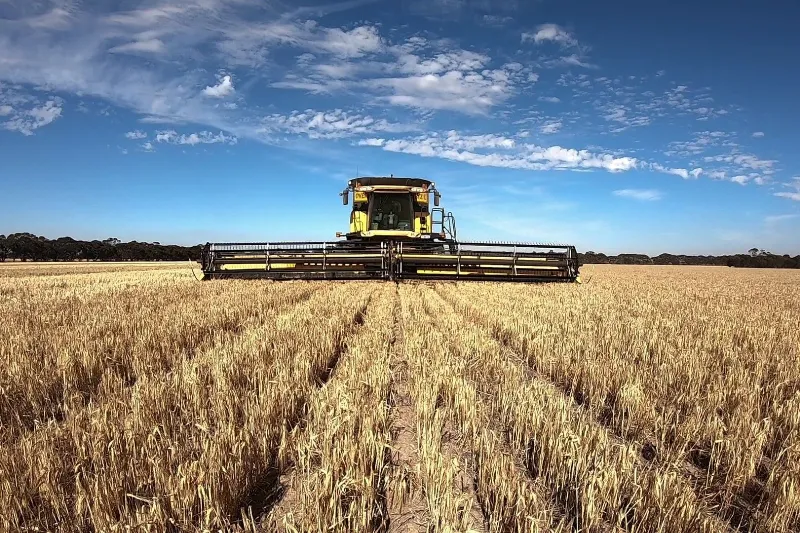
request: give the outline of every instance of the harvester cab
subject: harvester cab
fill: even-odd
[[[418,178],[399,178],[391,177],[361,177],[350,180],[347,187],[341,194],[344,205],[352,204],[348,231],[335,234],[341,240],[332,242],[208,243],[203,249],[201,261],[205,279],[226,278],[311,279],[380,279],[389,280],[422,279],[495,281],[577,281],[579,267],[576,249],[572,245],[495,242],[464,242],[457,239],[455,216],[440,207],[440,194],[432,181]]]
[[[455,221],[453,215],[439,208],[440,195],[433,182],[419,178],[366,177],[350,180],[347,187],[341,194],[344,205],[348,205],[351,191],[353,199],[350,221],[349,231],[345,233],[337,233],[337,237],[344,237],[349,240],[382,240],[393,239],[398,241],[422,239],[449,238],[444,231],[444,219],[448,219],[447,229],[454,233],[449,237],[455,241]],[[434,233],[434,214],[439,215],[435,225],[442,231]],[[434,209],[430,208],[431,195],[434,200]]]

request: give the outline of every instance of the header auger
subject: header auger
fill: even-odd
[[[578,257],[575,247],[570,245],[494,242],[462,242],[457,239],[455,217],[440,207],[440,194],[433,182],[420,178],[362,177],[350,180],[347,187],[341,194],[344,205],[348,205],[352,194],[352,206],[348,233],[336,233],[338,242],[209,243],[203,249],[201,261],[205,279],[228,278],[311,279],[371,279],[394,280],[419,279],[501,281],[527,282],[534,281],[577,281],[579,273]]]

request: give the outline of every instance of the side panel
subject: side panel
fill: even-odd
[[[414,194],[415,218],[414,227],[414,231],[419,234],[431,233],[432,229],[431,222],[431,217],[428,206],[429,206],[429,191]]]
[[[421,212],[416,212],[415,215],[414,231],[418,234],[426,234],[432,231],[431,221],[431,217],[429,213]]]
[[[368,221],[368,215],[366,211],[353,210],[351,213],[350,228],[350,233],[358,233],[367,231]]]

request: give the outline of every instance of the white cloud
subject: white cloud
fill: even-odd
[[[339,57],[360,57],[366,54],[379,51],[383,46],[382,40],[376,27],[372,26],[361,26],[348,31],[345,31],[338,28],[326,29],[323,32],[323,37],[315,43],[316,47]]]
[[[486,55],[464,50],[454,50],[440,53],[429,59],[423,59],[412,53],[400,53],[397,58],[397,67],[400,72],[415,75],[438,74],[453,71],[467,72],[480,70],[491,61]]]
[[[737,175],[729,179],[731,182],[736,183],[741,185],[745,185],[749,181],[750,177],[745,175]]]
[[[358,145],[362,146],[381,147],[386,143],[385,139],[381,138],[370,138],[368,139],[363,139],[358,141]]]
[[[731,141],[732,135],[722,131],[705,131],[697,133],[693,139],[689,141],[676,141],[669,144],[670,149],[665,154],[671,156],[691,157],[705,152],[712,148],[727,147],[732,147],[736,145]]]
[[[314,21],[292,21],[280,20],[266,23],[238,21],[219,30],[224,37],[217,42],[217,48],[226,58],[229,64],[253,68],[263,65],[272,48],[279,45],[299,47],[307,50],[340,58],[357,58],[383,51],[384,45],[376,26],[360,26],[349,30],[322,27]]]
[[[220,81],[220,83],[214,86],[207,86],[203,91],[204,95],[215,98],[224,98],[236,92],[230,75],[224,75]]]
[[[154,149],[154,145],[150,141],[146,142],[141,145],[142,147],[145,152],[152,152],[156,149]]]
[[[788,192],[780,192],[774,193],[774,196],[784,198],[795,201],[800,201],[800,176],[792,178],[792,182],[785,184],[785,186],[791,189],[794,189],[794,191]]]
[[[425,109],[458,111],[469,114],[482,114],[509,97],[511,92],[511,84],[506,72],[498,70],[485,70],[480,73],[453,70],[442,74],[374,79],[362,82],[363,85],[382,91],[389,91],[388,95],[378,98],[393,105]]]
[[[765,133],[761,131],[757,131],[752,133],[752,137],[757,138],[761,138],[765,136]]]
[[[640,201],[654,201],[662,199],[662,194],[660,191],[651,189],[622,189],[613,191],[613,194],[620,197],[633,199]]]
[[[8,105],[1,105],[0,108],[0,116],[8,116],[12,114],[14,110],[12,106]]]
[[[680,168],[669,168],[662,165],[658,163],[651,163],[650,165],[653,170],[664,173],[678,176],[684,179],[689,179],[690,175],[693,177],[699,177],[700,173],[702,173],[702,169],[695,169],[690,172],[686,169]]]
[[[537,44],[545,42],[556,42],[563,46],[573,46],[577,45],[577,41],[573,35],[562,27],[556,24],[544,24],[537,27],[536,31],[531,33],[523,33],[521,38],[522,42],[532,41]]]
[[[720,155],[703,157],[705,162],[723,164],[722,169],[731,173],[742,174],[749,174],[755,172],[768,176],[774,174],[774,167],[777,161],[773,160],[764,160],[752,154],[747,154],[739,152],[735,147],[730,153]]]
[[[235,136],[227,135],[223,132],[215,134],[208,131],[202,131],[197,133],[185,134],[179,134],[174,130],[157,131],[155,138],[156,142],[163,143],[181,145],[187,145],[192,146],[200,144],[214,144],[221,143],[235,145],[239,141]]]
[[[332,62],[314,55],[304,54],[299,57],[294,70],[287,73],[282,81],[272,82],[272,87],[303,90],[313,93],[345,93],[351,95],[360,95],[371,104],[407,107],[425,111],[450,110],[472,115],[485,114],[493,107],[499,105],[518,92],[523,85],[539,79],[530,67],[514,61],[498,66],[491,64],[493,59],[484,54],[456,48],[448,41],[430,42],[422,38],[412,37],[399,44],[384,46],[377,55],[358,62],[337,60]]]
[[[796,201],[800,201],[800,192],[777,192],[779,193],[774,193],[775,196],[785,198]]]
[[[144,139],[147,138],[147,134],[144,132],[139,130],[135,130],[126,133],[125,136],[127,139],[134,140]]]
[[[16,131],[26,136],[33,135],[35,130],[50,124],[62,116],[63,111],[61,98],[56,98],[46,101],[44,104],[23,110],[18,110],[14,109],[9,106],[4,106],[2,115],[11,117],[1,124],[3,128],[10,131]]]
[[[443,134],[428,134],[405,139],[365,139],[362,145],[377,146],[387,151],[439,158],[480,166],[536,170],[581,170],[602,169],[611,172],[624,172],[637,167],[638,159],[630,157],[617,157],[610,154],[599,154],[583,150],[570,149],[557,146],[543,147],[532,144],[517,143],[512,139],[497,135],[463,136],[454,131]]]
[[[557,97],[551,96],[550,96],[540,96],[538,99],[539,101],[551,103],[558,103],[562,101]]]
[[[402,132],[416,130],[417,126],[394,123],[381,119],[355,113],[349,113],[340,109],[324,112],[309,109],[301,112],[296,111],[288,115],[275,114],[264,118],[257,132],[268,135],[279,133],[287,133],[305,135],[313,139],[336,139],[379,132]]]
[[[562,127],[562,122],[559,120],[553,120],[546,123],[540,127],[540,132],[543,134],[553,134],[558,132]]]

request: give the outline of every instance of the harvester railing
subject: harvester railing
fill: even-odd
[[[262,277],[278,279],[433,279],[527,281],[570,281],[578,278],[578,255],[573,246],[558,244],[416,240],[390,242],[350,241],[336,242],[224,243],[207,244],[203,251],[202,266],[207,277],[215,278],[238,277]]]

